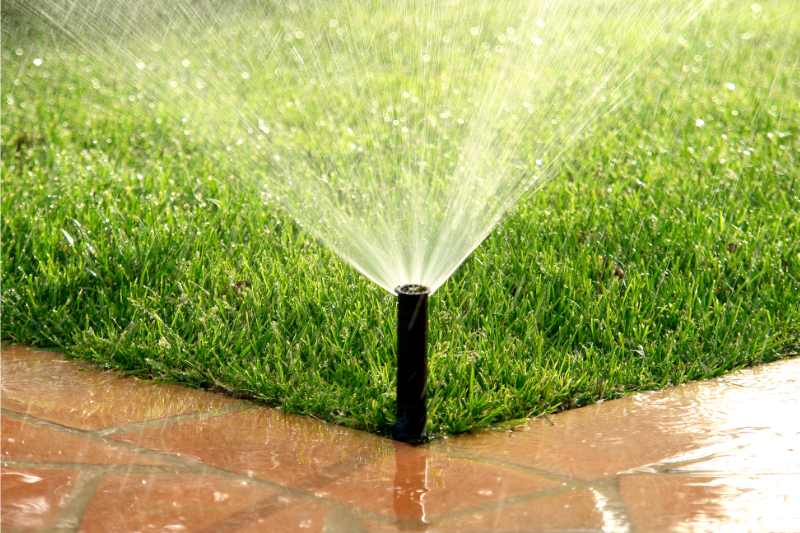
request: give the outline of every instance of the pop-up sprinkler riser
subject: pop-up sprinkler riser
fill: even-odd
[[[393,438],[402,442],[418,443],[426,440],[425,429],[427,420],[426,399],[427,364],[427,307],[429,291],[424,285],[402,285],[396,289],[398,300],[397,344],[397,394],[396,413],[397,419],[392,432]]]

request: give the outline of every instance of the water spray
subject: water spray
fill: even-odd
[[[413,443],[426,441],[425,428],[427,420],[426,397],[427,365],[427,308],[429,289],[422,285],[411,284],[401,286],[396,289],[398,300],[397,343],[397,381],[396,422],[392,431],[392,436],[395,440]]]

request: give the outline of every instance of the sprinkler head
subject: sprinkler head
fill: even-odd
[[[426,441],[425,428],[427,419],[426,398],[427,365],[426,356],[427,334],[427,305],[429,289],[421,285],[412,284],[400,286],[396,290],[398,296],[397,347],[397,388],[396,421],[391,434],[395,440],[412,443],[419,443]]]

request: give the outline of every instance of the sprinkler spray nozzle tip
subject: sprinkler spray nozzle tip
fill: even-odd
[[[404,285],[398,286],[395,290],[398,295],[416,295],[429,294],[430,291],[428,287],[418,284],[406,284]]]

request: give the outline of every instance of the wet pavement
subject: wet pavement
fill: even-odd
[[[207,392],[122,377],[67,360],[56,354],[7,345],[2,352],[2,531],[194,531],[341,532],[728,531],[800,532],[800,358],[790,359],[709,381],[634,396],[535,419],[513,431],[489,432],[450,438],[419,448]]]

